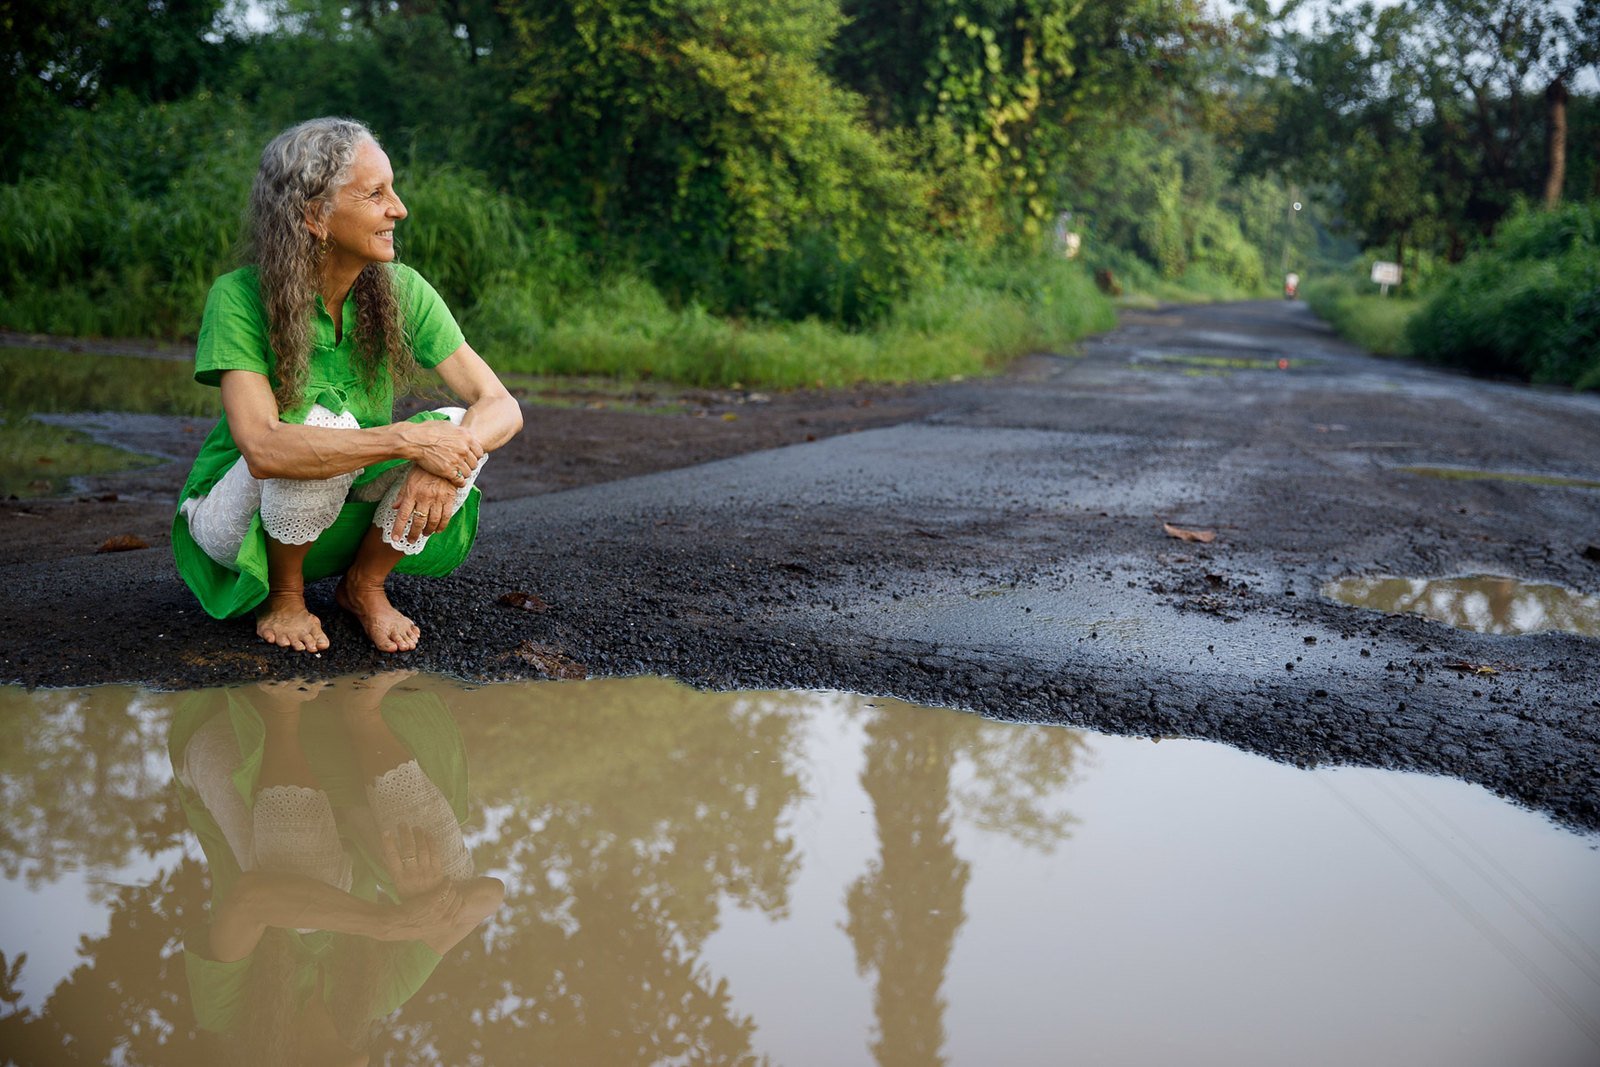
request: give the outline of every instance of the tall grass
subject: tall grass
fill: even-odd
[[[846,385],[866,381],[914,381],[985,373],[1012,357],[1031,351],[1059,349],[1085,334],[1114,326],[1113,308],[1075,264],[1040,258],[954,270],[942,281],[913,292],[873,326],[852,332],[811,318],[797,323],[739,321],[715,316],[697,306],[674,310],[649,283],[626,275],[581,296],[547,323],[497,306],[480,304],[467,329],[497,368],[527,373],[653,378],[704,386],[759,385],[775,388]],[[537,305],[537,296],[505,293],[513,308]]]
[[[1310,280],[1303,287],[1303,296],[1313,312],[1330,324],[1340,336],[1377,355],[1404,356],[1410,353],[1406,333],[1407,325],[1422,303],[1417,299],[1395,295],[1385,296],[1375,291],[1370,280],[1370,262],[1360,259],[1352,269]]]

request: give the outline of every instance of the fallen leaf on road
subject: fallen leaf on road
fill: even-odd
[[[1216,535],[1214,530],[1196,530],[1180,528],[1163,522],[1163,529],[1167,536],[1188,542],[1209,543],[1214,542]]]
[[[581,664],[556,649],[529,641],[523,641],[513,653],[518,658],[529,664],[545,677],[555,679],[583,679],[587,677],[587,669]]]
[[[107,540],[97,549],[97,553],[103,553],[146,549],[150,546],[145,540],[133,535],[124,534],[111,537]]]
[[[1496,675],[1503,669],[1516,669],[1514,668],[1499,668],[1485,664],[1475,664],[1465,661],[1457,661],[1444,664],[1449,669],[1479,675]]]
[[[543,612],[548,610],[548,604],[536,595],[521,591],[512,591],[501,595],[498,599],[499,603],[506,606],[534,612]]]

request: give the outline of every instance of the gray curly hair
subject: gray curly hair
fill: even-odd
[[[333,212],[333,195],[348,182],[357,150],[366,142],[378,143],[366,125],[348,118],[326,117],[309,120],[280,133],[265,147],[250,194],[245,259],[257,267],[261,297],[267,314],[269,342],[276,357],[274,395],[281,411],[298,404],[304,389],[311,345],[313,301],[318,291],[319,244],[305,225],[305,207],[315,205],[324,218]],[[354,333],[357,366],[370,387],[386,372],[402,394],[414,383],[418,370],[403,325],[392,273],[385,264],[368,264],[353,284],[358,310]]]

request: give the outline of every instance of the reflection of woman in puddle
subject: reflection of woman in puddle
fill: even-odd
[[[364,1065],[375,1021],[391,1013],[420,988],[442,957],[500,905],[504,886],[495,878],[476,877],[460,831],[466,809],[464,752],[453,723],[436,697],[425,693],[385,696],[404,672],[369,680],[333,708],[328,697],[306,707],[321,688],[289,683],[228,691],[179,713],[169,744],[184,810],[204,849],[212,877],[212,906],[209,927],[187,939],[185,958],[197,1019],[203,1028],[230,1035],[240,1064]]]

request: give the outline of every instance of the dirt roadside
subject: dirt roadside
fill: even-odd
[[[522,389],[525,430],[491,459],[478,483],[486,502],[501,502],[699,464],[922,418],[939,408],[945,386],[866,386],[842,390],[803,390],[779,393],[655,388],[635,394],[611,390],[589,392],[569,387],[546,392]],[[120,474],[79,479],[74,492],[56,497],[0,500],[0,566],[37,564],[94,554],[113,538],[134,538],[165,555],[174,504],[193,457],[211,424],[207,419],[92,413],[48,417],[104,442],[159,458],[154,466]],[[133,343],[78,340],[72,350],[173,359],[180,349],[144,347]],[[0,344],[16,346],[27,339],[43,350],[51,339],[0,333]],[[415,398],[400,405],[403,414],[426,405]]]

